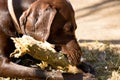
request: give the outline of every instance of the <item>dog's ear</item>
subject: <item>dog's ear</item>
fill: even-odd
[[[25,12],[24,11],[21,17],[20,18],[20,23],[21,29],[23,34],[26,34],[31,36],[38,40],[44,41],[47,40],[48,36],[49,37],[50,32],[50,28],[55,16],[57,11],[55,10],[57,9],[52,8],[49,4],[38,1],[34,2]]]

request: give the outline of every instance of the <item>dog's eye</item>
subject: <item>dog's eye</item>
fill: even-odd
[[[63,26],[65,27],[63,28],[65,32],[73,32],[74,29],[71,23],[67,23]]]

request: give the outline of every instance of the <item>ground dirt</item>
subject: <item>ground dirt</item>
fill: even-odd
[[[112,40],[119,41],[120,39],[120,0],[70,0],[72,4],[75,11],[75,16],[77,24],[76,36],[78,40]]]

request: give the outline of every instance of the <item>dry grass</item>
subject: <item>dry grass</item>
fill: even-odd
[[[120,75],[118,71],[114,71],[113,70],[112,75],[108,80],[120,80]]]
[[[120,49],[120,46],[118,45],[113,45],[108,42],[104,43],[101,43],[96,41],[96,42],[91,43],[87,43],[85,42],[80,44],[81,48],[82,46],[83,56],[83,60],[87,62],[93,66],[96,72],[96,74],[95,75],[98,80],[120,80],[120,77],[119,78],[118,75],[120,76],[120,52],[119,53]]]

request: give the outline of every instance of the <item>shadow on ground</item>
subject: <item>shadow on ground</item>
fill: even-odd
[[[87,11],[88,9],[88,12],[84,14],[76,16],[76,19],[88,16],[92,14],[101,10],[106,9],[112,7],[119,6],[120,4],[120,0],[102,0],[101,2],[94,4],[93,5],[82,8],[80,8],[74,11],[77,13],[83,11]],[[119,14],[119,13],[120,12],[116,13]],[[112,4],[111,5],[111,3],[112,3]]]
[[[106,43],[110,43],[115,45],[119,45],[120,44],[120,40],[86,40],[82,39],[78,41],[81,43],[85,42],[88,43],[95,42],[98,41],[96,42]]]

